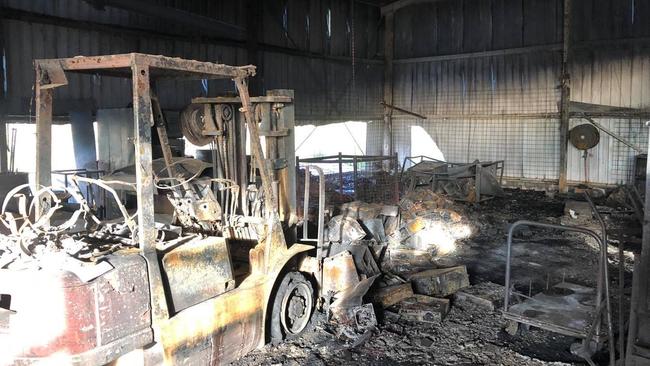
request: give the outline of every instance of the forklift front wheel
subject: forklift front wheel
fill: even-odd
[[[278,342],[282,340],[298,336],[305,329],[309,322],[314,306],[314,294],[311,282],[306,279],[304,275],[299,272],[288,272],[282,280],[277,290],[273,303],[271,319],[271,338],[272,342]]]

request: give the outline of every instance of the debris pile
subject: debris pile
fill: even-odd
[[[448,197],[420,188],[404,196],[405,200],[395,207],[351,202],[332,214],[353,218],[366,234],[354,243],[369,247],[381,271],[362,301],[374,304],[377,325],[371,336],[354,348],[349,346],[355,343],[325,325],[322,331],[308,332],[301,339],[258,350],[239,361],[235,365],[279,364],[286,365],[428,364],[443,365],[472,364],[531,365],[557,365],[582,364],[583,359],[571,353],[571,346],[576,339],[533,327],[519,329],[502,316],[505,288],[501,284],[504,276],[505,236],[510,224],[521,219],[559,224],[563,220],[576,220],[564,215],[565,199],[542,192],[507,190],[507,197],[484,202],[478,207],[450,201]],[[563,279],[589,284],[598,263],[592,243],[561,233],[530,228],[518,232],[514,249],[513,272],[516,276],[515,288],[519,293],[528,294],[531,286],[535,292]],[[469,224],[472,234],[468,239],[458,239],[456,251],[444,256],[433,247],[427,251],[413,249],[402,243],[391,242],[391,238],[410,220],[440,210],[451,210],[460,216],[460,223]],[[435,286],[426,294],[412,282],[420,277],[429,278],[433,283],[435,272],[442,272],[441,280],[448,276],[446,296],[441,295],[446,292]],[[471,278],[469,287],[464,281],[465,268]],[[367,223],[374,219],[384,224],[378,227]],[[629,259],[625,263],[627,274],[633,269]],[[414,203],[409,206],[402,205],[408,199]],[[454,280],[447,271],[459,276]]]
[[[469,277],[465,266],[438,268],[431,260],[453,252],[457,242],[470,236],[474,230],[459,207],[451,201],[427,189],[418,189],[412,191],[404,197],[398,206],[365,203],[356,201],[341,205],[327,225],[327,244],[325,249],[323,293],[332,293],[333,302],[329,306],[332,314],[330,326],[336,329],[332,332],[348,344],[358,344],[368,339],[376,324],[376,318],[372,306],[362,303],[364,299],[397,316],[424,323],[441,323],[450,308],[450,298],[458,291],[469,286]]]
[[[478,229],[470,222],[464,209],[459,205],[441,195],[437,194],[426,188],[409,191],[399,203],[399,224],[396,229],[389,233],[385,266],[396,273],[403,273],[412,271],[422,268],[430,268],[435,259],[451,254],[455,251],[459,242],[472,236]]]
[[[462,289],[454,294],[454,304],[463,307],[478,307],[490,312],[494,311],[502,306],[505,293],[505,289],[504,286],[489,282],[484,282]]]

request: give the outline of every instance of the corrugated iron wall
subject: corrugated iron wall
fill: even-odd
[[[379,104],[381,89],[381,61],[377,59],[378,8],[355,2],[353,10],[349,0],[261,0],[263,28],[259,42],[299,51],[304,55],[288,54],[268,50],[258,52],[262,90],[283,88],[295,90],[297,123],[320,123],[382,116]],[[31,15],[28,19],[0,14],[7,65],[7,90],[5,103],[9,114],[29,114],[32,95],[33,59],[135,52],[158,54],[237,65],[247,64],[247,48],[229,42],[221,43],[199,37],[169,37],[170,34],[188,35],[188,26],[110,7],[97,8],[82,0],[0,0],[0,6]],[[72,75],[68,86],[57,90],[55,96],[55,113],[61,114],[91,105],[93,109],[126,107],[130,102],[130,81],[106,77]],[[154,6],[168,6],[226,22],[242,28],[246,27],[245,1],[200,1],[148,0]],[[164,108],[176,110],[186,106],[192,97],[236,91],[231,82],[209,82],[207,93],[201,82],[160,82],[158,92]],[[354,71],[352,66],[351,35],[355,31]],[[73,22],[61,23],[47,17],[65,18]],[[305,51],[316,55],[307,58]],[[120,26],[112,31],[107,26]]]
[[[505,160],[505,174],[513,178],[557,179],[559,174],[559,115],[562,27],[562,0],[462,0],[433,2],[405,7],[395,12],[395,41],[394,104],[425,116],[425,121],[401,114],[394,117],[395,145],[400,157],[411,154],[411,126],[421,126],[432,137],[448,161],[469,162],[475,160]],[[573,101],[637,108],[650,108],[650,45],[646,37],[650,35],[650,25],[644,21],[650,14],[650,4],[646,1],[580,0],[573,3],[570,74]],[[622,183],[630,177],[634,151],[601,132],[601,142],[587,157],[588,181],[601,183]],[[598,121],[639,146],[646,146],[647,133],[640,119],[619,119],[605,118]],[[568,179],[575,181],[585,181],[584,161],[581,152],[569,145]],[[489,54],[481,52],[513,48],[525,48]],[[421,60],[412,59],[429,56],[446,56]],[[572,118],[571,127],[584,121]]]

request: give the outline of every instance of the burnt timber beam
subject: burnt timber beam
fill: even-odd
[[[549,44],[500,49],[485,51],[460,53],[406,58],[394,59],[394,64],[404,64],[433,62],[490,57],[523,54],[550,52],[563,52],[563,43],[553,43]],[[650,37],[636,37],[632,38],[625,38],[606,40],[584,41],[571,43],[571,53],[606,48],[618,48],[629,47],[633,45],[643,44],[645,45],[650,44]]]
[[[565,193],[568,191],[567,178],[568,152],[568,140],[570,116],[570,76],[569,72],[570,52],[571,4],[571,0],[564,0],[563,13],[563,29],[562,36],[563,40],[561,72],[560,79],[561,92],[560,101],[560,134],[559,138],[560,142],[559,161],[559,180],[558,185],[560,193]]]
[[[461,53],[457,54],[440,55],[395,59],[394,64],[404,64],[417,63],[434,62],[467,59],[483,57],[503,56],[510,55],[531,53],[540,52],[558,52],[562,50],[562,44],[558,43],[554,44],[523,47],[502,49],[486,51]]]

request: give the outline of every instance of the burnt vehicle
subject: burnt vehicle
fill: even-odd
[[[296,199],[292,91],[277,91],[261,97],[249,97],[247,79],[255,75],[255,66],[240,67],[144,54],[116,55],[35,60],[37,145],[35,185],[18,186],[5,197],[0,218],[8,233],[0,235],[0,360],[0,364],[26,364],[35,363],[99,365],[114,362],[132,364],[225,364],[270,341],[299,336],[315,310],[330,306],[324,299],[326,289],[329,302],[347,286],[335,277],[322,274],[343,268],[357,277],[356,287],[372,284],[373,274],[359,274],[347,250],[337,254],[346,261],[323,257],[325,212],[324,186],[321,178],[317,238],[308,237],[306,221],[301,239],[297,239]],[[130,172],[94,179],[73,175],[70,187],[51,186],[51,134],[53,90],[67,84],[67,73],[116,76],[132,78],[135,162]],[[181,129],[188,140],[199,145],[214,143],[212,164],[171,156],[163,112],[151,85],[153,81],[172,78],[197,80],[230,78],[236,85],[238,97],[198,98],[181,114]],[[82,194],[82,186],[102,191],[119,214],[117,219],[99,219],[95,202]],[[156,220],[157,196],[165,199],[171,207],[172,221],[163,223]],[[121,203],[118,191],[130,191],[138,199],[135,211]],[[164,158],[152,160],[152,131],[156,131]],[[77,202],[74,211],[62,215],[63,195]],[[252,158],[246,155],[246,134],[248,130]],[[17,206],[13,213],[8,210],[10,203]]]

